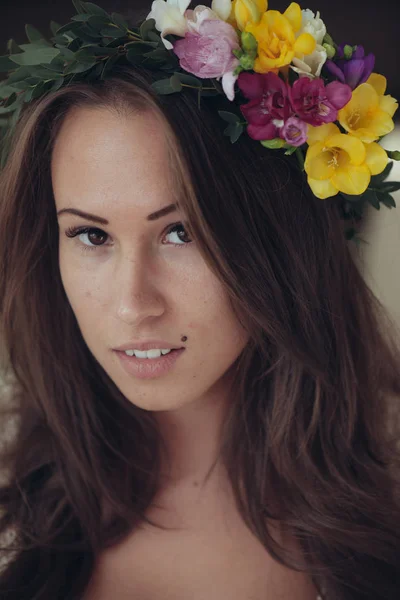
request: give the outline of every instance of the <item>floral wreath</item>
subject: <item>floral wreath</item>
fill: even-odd
[[[217,112],[225,122],[224,132],[234,144],[244,132],[267,148],[295,155],[315,197],[323,199],[339,195],[342,219],[353,221],[345,232],[346,238],[359,242],[356,225],[360,221],[366,202],[378,210],[382,204],[389,208],[396,206],[392,193],[400,189],[400,182],[385,181],[393,166],[393,160],[400,160],[400,152],[384,150],[379,142],[394,129],[393,117],[399,102],[385,94],[387,83],[383,75],[373,72],[376,57],[371,53],[365,55],[362,45],[335,44],[319,14],[292,2],[284,13],[268,9],[267,0],[213,0],[211,8],[200,5],[189,11],[190,0],[154,0],[147,18],[136,27],[131,26],[121,14],[108,12],[94,3],[72,0],[77,13],[64,27],[51,20],[50,26],[53,36],[49,42],[32,24],[24,26],[29,44],[17,45],[12,38],[7,43],[8,54],[0,58],[0,71],[9,75],[0,85],[0,129],[3,167],[6,160],[12,133],[24,104],[75,80],[106,79],[117,62],[143,66],[162,74],[151,86],[159,94],[180,93],[183,88],[193,88],[198,93],[199,108],[202,97],[224,94],[237,110]]]

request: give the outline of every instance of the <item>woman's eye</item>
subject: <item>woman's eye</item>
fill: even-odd
[[[183,223],[178,223],[173,225],[167,230],[166,235],[174,234],[175,240],[172,241],[173,244],[177,246],[184,246],[189,244],[193,241],[189,238]],[[183,232],[183,236],[178,235],[178,232]],[[181,238],[185,238],[186,236],[186,240]],[[178,240],[178,242],[175,241]]]
[[[97,249],[95,247],[104,245],[104,242],[108,236],[105,232],[97,228],[93,228],[86,227],[82,228],[69,228],[66,232],[66,236],[70,238],[85,236],[87,236],[86,240],[90,240],[88,244],[82,239],[78,240],[83,244],[85,250]]]

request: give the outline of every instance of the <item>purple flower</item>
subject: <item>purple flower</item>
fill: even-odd
[[[238,37],[233,27],[224,21],[217,19],[205,19],[199,26],[196,32],[187,32],[185,37],[175,42],[173,49],[175,53],[180,59],[180,65],[182,69],[201,78],[215,78],[223,76],[225,73],[233,71],[239,63],[238,59],[233,55],[232,50],[240,48]]]
[[[280,137],[281,137],[290,145],[295,147],[300,146],[306,142],[307,138],[307,124],[303,121],[294,116],[287,119],[282,129]]]
[[[238,78],[238,85],[244,96],[251,101],[240,107],[242,113],[248,122],[247,131],[248,135],[253,139],[258,140],[268,140],[277,137],[281,137],[281,130],[286,120],[294,114],[290,104],[289,93],[289,87],[279,76],[272,72],[265,73],[261,74],[257,73],[241,72]]]
[[[327,60],[324,66],[328,71],[340,81],[349,85],[352,90],[367,81],[375,66],[375,56],[371,53],[365,57],[363,46],[359,45],[356,50],[352,55],[352,58],[348,60],[344,58],[344,46],[347,44],[343,44],[338,47],[337,54],[333,60]]]
[[[307,77],[301,77],[293,83],[292,88],[289,89],[291,103],[293,110],[301,120],[315,127],[328,123],[333,122],[337,119],[338,111],[346,105],[351,98],[352,94],[351,88],[346,84],[336,81],[332,82],[325,86],[323,80],[319,78],[311,79]]]

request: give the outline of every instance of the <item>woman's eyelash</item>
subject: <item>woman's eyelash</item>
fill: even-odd
[[[87,234],[93,232],[95,232],[101,236],[105,236],[109,235],[102,230],[98,228],[85,226],[86,227],[70,227],[65,231],[65,235],[69,238],[74,238],[82,234]],[[186,229],[183,223],[179,222],[174,224],[170,226],[163,235],[168,235],[166,234],[172,233],[178,230],[183,230],[187,233]],[[95,250],[99,247],[103,246],[106,244],[90,245],[81,243],[80,245],[84,251],[88,250],[89,251]],[[193,241],[191,240],[181,244],[171,244],[177,247],[185,247]]]

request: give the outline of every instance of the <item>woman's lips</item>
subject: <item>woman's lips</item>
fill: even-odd
[[[138,358],[135,356],[128,356],[124,351],[114,351],[118,356],[125,371],[129,374],[141,379],[149,379],[159,377],[164,375],[171,371],[179,358],[185,350],[185,348],[175,349],[166,355],[162,355],[158,358]]]

